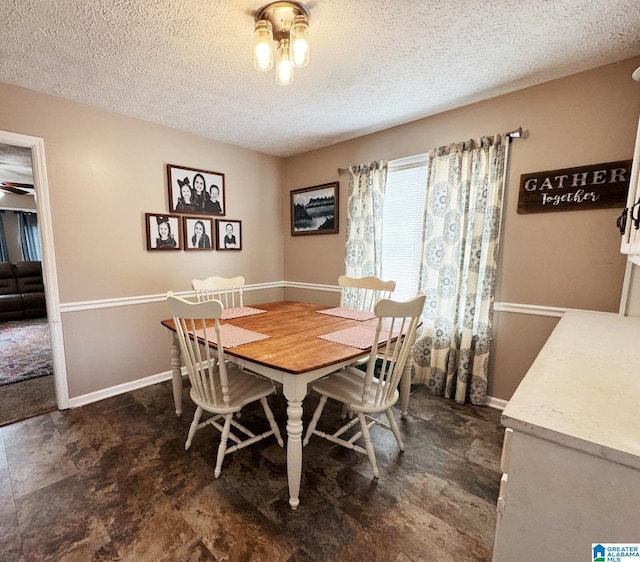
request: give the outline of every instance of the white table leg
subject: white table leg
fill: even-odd
[[[283,392],[288,401],[287,414],[287,470],[289,490],[289,502],[294,511],[299,506],[299,494],[301,481],[302,467],[302,441],[303,427],[302,420],[303,408],[302,406],[303,400],[306,395],[306,382],[302,382],[294,376],[289,376],[285,378],[283,386]]]
[[[302,414],[303,410],[301,401],[288,401],[287,413],[288,417],[286,429],[288,437],[287,442],[287,468],[289,491],[290,498],[289,503],[294,511],[299,506],[299,494],[301,481],[302,463],[302,435],[303,431],[302,422]]]
[[[410,396],[411,379],[413,359],[410,354],[405,364],[402,377],[400,384],[400,397],[401,417],[404,418],[408,415],[408,408]]]
[[[172,386],[176,416],[180,417],[182,412],[182,384],[181,361],[181,352],[177,336],[174,332],[171,350],[171,360],[172,382]]]

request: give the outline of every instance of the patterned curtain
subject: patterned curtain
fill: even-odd
[[[427,201],[424,221],[423,244],[423,261],[420,276],[420,289],[427,297],[423,319],[423,331],[413,350],[416,382],[426,383],[432,393],[452,398],[459,403],[469,402],[479,405],[486,404],[487,381],[500,227],[505,162],[508,139],[504,134],[437,148],[430,152],[427,167]]]
[[[387,174],[387,161],[379,161],[349,167],[350,176],[348,198],[345,267],[345,274],[352,277],[381,276],[382,213]]]
[[[41,261],[41,256],[37,218],[36,213],[18,212],[19,231],[22,250],[24,260],[29,261]]]
[[[7,262],[9,261],[7,244],[6,241],[3,223],[2,219],[2,215],[3,211],[0,211],[0,262]]]

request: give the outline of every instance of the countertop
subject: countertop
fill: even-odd
[[[640,318],[608,313],[577,311],[567,311],[554,330],[503,412],[502,423],[507,427],[640,470]]]

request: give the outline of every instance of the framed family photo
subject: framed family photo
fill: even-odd
[[[237,220],[216,219],[216,250],[242,250],[242,240],[241,221]]]
[[[291,235],[330,234],[338,232],[338,222],[339,182],[325,184],[291,191]]]
[[[181,216],[174,215],[146,213],[145,215],[147,250],[152,251],[159,250],[159,251],[182,250]]]
[[[170,212],[188,214],[225,215],[225,176],[221,173],[167,164],[167,171]]]
[[[213,219],[205,217],[183,217],[184,248],[186,251],[193,250],[213,250],[212,240],[214,240]]]

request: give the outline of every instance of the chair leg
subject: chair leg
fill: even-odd
[[[311,421],[308,427],[307,432],[305,438],[303,442],[303,446],[307,445],[313,432],[315,429],[324,407],[327,401],[327,395],[322,395],[319,403],[314,413]]]
[[[214,472],[214,477],[217,478],[220,476],[222,465],[223,460],[226,452],[227,446],[228,437],[230,432],[230,428],[233,417],[233,414],[228,414],[224,416],[225,422],[222,433],[220,443],[218,449],[216,466]]]
[[[284,443],[281,436],[280,430],[275,420],[266,398],[261,398],[260,401],[263,407],[266,416],[271,428],[273,431],[279,445],[279,446],[284,447]]]
[[[185,450],[188,450],[190,448],[192,440],[198,428],[199,423],[203,412],[202,408],[198,406],[195,412],[193,420],[190,427],[186,443],[185,444]]]
[[[379,478],[379,472],[376,461],[374,448],[371,439],[365,415],[363,412],[357,412],[357,415],[360,422],[362,435],[365,444],[365,448],[373,471],[374,478]]]
[[[389,407],[385,412],[389,421],[391,429],[395,437],[399,447],[401,451],[404,451],[405,449],[399,430],[398,426],[396,422],[391,409]]]

